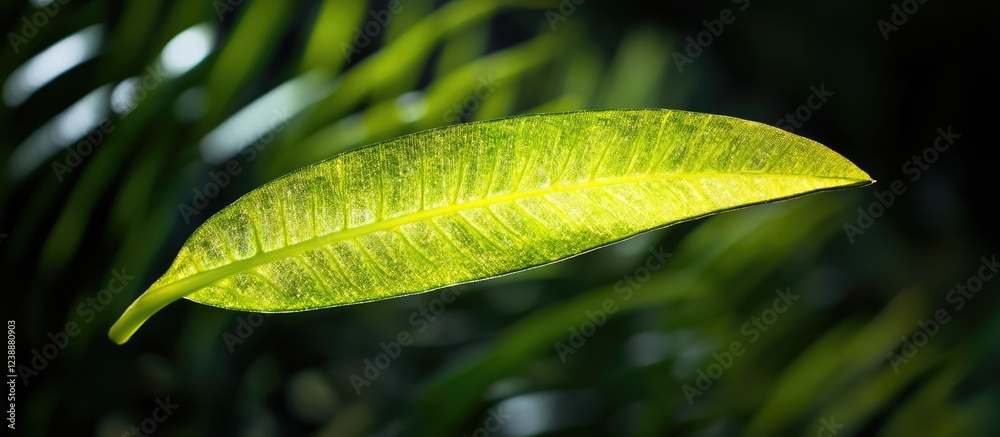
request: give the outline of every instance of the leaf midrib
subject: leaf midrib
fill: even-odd
[[[183,297],[200,289],[204,286],[245,270],[288,258],[294,254],[306,252],[313,249],[380,231],[387,231],[403,225],[474,209],[552,194],[580,191],[590,188],[597,188],[659,180],[728,178],[739,177],[788,178],[836,180],[851,182],[861,182],[852,178],[791,174],[703,173],[667,173],[645,176],[630,176],[590,180],[569,184],[556,184],[532,190],[511,192],[507,194],[417,211],[389,219],[381,220],[352,228],[343,229],[326,235],[315,237],[270,251],[265,252],[212,269],[203,271],[159,287],[161,293],[180,292],[186,290],[192,291],[184,293],[178,293],[177,298]]]

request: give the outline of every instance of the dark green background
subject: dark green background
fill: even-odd
[[[559,2],[522,2],[463,25],[429,43],[411,29],[442,29],[440,12],[456,5],[408,0],[383,33],[344,67],[337,40],[319,61],[302,61],[322,2],[245,1],[220,19],[210,1],[68,2],[16,52],[8,43],[0,54],[0,79],[55,42],[91,24],[106,24],[100,55],[62,74],[16,107],[0,106],[2,276],[7,320],[16,320],[18,363],[25,365],[72,321],[82,330],[17,392],[18,435],[90,434],[116,437],[151,416],[160,398],[179,405],[154,435],[473,435],[498,412],[510,415],[493,435],[829,435],[824,423],[836,422],[836,435],[998,435],[1000,347],[997,281],[988,282],[960,311],[946,296],[997,252],[995,140],[983,133],[993,125],[995,75],[984,66],[996,53],[996,39],[986,35],[998,16],[993,3],[929,0],[885,41],[878,27],[902,1],[805,2],[752,0],[743,12],[735,2],[582,2],[552,29],[546,13],[559,11]],[[795,131],[843,154],[880,181],[875,185],[733,212],[657,231],[548,267],[470,285],[432,322],[420,314],[441,292],[355,306],[266,317],[242,343],[231,343],[243,323],[259,317],[179,301],[160,312],[123,347],[106,340],[107,329],[130,302],[164,271],[187,236],[210,214],[273,177],[324,156],[411,132],[452,123],[455,103],[476,102],[463,120],[578,109],[660,107],[724,114],[772,124],[807,103],[813,85],[835,93]],[[157,85],[125,119],[111,114],[115,129],[61,182],[50,167],[67,153],[61,150],[18,181],[10,176],[9,158],[35,130],[97,87],[141,75],[175,34],[202,21],[211,25],[216,37],[212,53],[192,70]],[[340,83],[335,99],[308,108],[282,128],[251,163],[238,157],[241,172],[188,224],[177,210],[222,167],[204,163],[197,146],[209,131],[265,93],[314,67],[323,70],[323,84]],[[563,362],[557,350],[609,297],[624,306]],[[727,8],[737,17],[681,72],[672,58]],[[358,396],[351,380],[403,332],[414,340]],[[863,234],[850,240],[844,230],[898,179],[906,189]],[[905,164],[933,144],[939,128],[950,128],[962,137],[913,181]],[[940,309],[951,317],[906,363],[890,361],[907,339]],[[92,320],[76,308],[105,287],[119,268],[135,278]],[[771,307],[778,289],[800,296],[755,342],[742,328]],[[691,403],[685,393],[735,340],[746,350]],[[674,254],[624,303],[615,283],[640,274],[651,248]],[[36,8],[20,2],[5,2],[0,8],[5,33],[20,32]],[[395,107],[422,95],[435,96],[421,119],[404,122]],[[336,2],[362,25],[387,2]],[[202,115],[178,96],[200,89],[209,107]],[[492,78],[496,89],[474,98],[479,81]],[[363,75],[350,73],[372,61],[383,66]]]

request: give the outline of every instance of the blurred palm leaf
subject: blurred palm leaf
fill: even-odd
[[[352,308],[272,318],[232,354],[220,337],[234,329],[238,315],[194,305],[172,307],[148,329],[172,334],[143,336],[136,348],[113,348],[102,336],[132,295],[151,283],[198,224],[257,185],[307,163],[378,141],[460,121],[494,119],[520,114],[614,107],[675,107],[774,118],[799,104],[780,97],[823,77],[820,63],[802,61],[805,52],[822,53],[834,65],[864,74],[834,74],[846,91],[805,127],[870,159],[880,156],[887,139],[875,135],[887,104],[868,106],[889,76],[879,79],[882,51],[905,46],[902,40],[867,51],[849,32],[835,34],[850,50],[832,50],[806,34],[781,50],[765,51],[801,22],[798,5],[758,5],[680,75],[670,56],[687,45],[684,12],[695,27],[718,6],[699,3],[673,9],[665,20],[618,5],[548,1],[411,1],[350,58],[344,52],[388,2],[312,0],[294,5],[192,1],[129,3],[38,1],[0,4],[9,31],[19,34],[37,12],[48,17],[27,42],[0,53],[0,77],[4,82],[59,42],[93,26],[101,35],[27,87],[26,95],[0,104],[0,201],[0,264],[17,310],[21,354],[44,346],[71,321],[80,324],[80,333],[25,391],[22,418],[33,436],[73,431],[117,436],[147,415],[146,402],[166,394],[182,398],[185,412],[157,434],[404,434],[423,431],[474,432],[493,406],[532,406],[504,432],[572,434],[613,429],[635,434],[815,433],[829,415],[846,426],[837,434],[997,435],[1000,429],[991,414],[997,404],[997,300],[984,292],[897,372],[884,358],[899,338],[943,304],[943,297],[989,247],[963,225],[964,204],[883,219],[857,246],[833,237],[863,201],[840,194],[738,212],[642,236],[559,264],[476,284],[362,395],[356,398],[348,381],[381,340],[408,329],[409,313],[433,300],[433,293]],[[691,406],[681,388],[765,305],[775,287],[801,289],[802,299]],[[657,244],[677,249],[667,268],[658,272],[564,365],[552,347],[613,291],[613,284],[642,263],[642,251]],[[107,283],[109,270],[123,268],[138,279],[89,320],[78,313]],[[242,171],[198,214],[186,218],[177,210],[231,163]],[[114,127],[70,172],[56,176],[52,163],[63,163],[105,115]],[[150,88],[141,81],[159,66],[168,51],[184,63]],[[960,224],[923,227],[913,216],[942,221],[942,214]],[[566,12],[570,3],[576,7],[553,31],[548,14]],[[877,3],[854,8],[862,18],[883,12]],[[477,87],[492,77],[499,84],[486,98]],[[40,159],[22,167],[18,149]],[[560,409],[545,409],[545,400],[560,399]]]

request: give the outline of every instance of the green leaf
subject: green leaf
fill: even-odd
[[[722,116],[667,110],[613,110],[534,115],[447,127],[406,136],[346,153],[304,168],[262,186],[208,219],[186,242],[169,270],[128,308],[108,334],[113,341],[123,344],[150,315],[182,296],[199,303],[237,310],[265,312],[299,311],[387,299],[514,272],[558,261],[650,230],[718,212],[832,189],[868,185],[872,179],[843,157],[817,143],[770,126]]]

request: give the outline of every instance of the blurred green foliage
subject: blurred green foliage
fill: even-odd
[[[791,2],[753,3],[681,73],[673,60],[732,1],[661,5],[511,0],[401,1],[397,3],[338,0],[297,2],[183,0],[135,2],[95,1],[7,2],[0,6],[9,44],[0,55],[0,78],[27,98],[1,106],[0,246],[9,320],[16,320],[19,364],[45,363],[18,391],[18,426],[27,436],[72,433],[117,436],[144,422],[164,398],[181,407],[157,427],[156,435],[483,435],[736,435],[987,435],[997,435],[1000,400],[997,284],[990,282],[958,311],[949,292],[970,279],[996,250],[995,183],[982,179],[996,162],[976,156],[973,121],[962,108],[976,81],[965,77],[982,54],[957,26],[973,26],[985,17],[963,3],[928,2],[885,42],[875,23],[893,13],[890,0],[823,5]],[[544,268],[474,284],[438,313],[440,293],[321,311],[263,317],[192,305],[171,305],[126,347],[114,346],[104,335],[116,316],[166,268],[179,247],[201,221],[248,191],[281,174],[340,152],[389,138],[447,124],[534,112],[664,106],[774,122],[806,103],[810,87],[826,83],[836,94],[795,132],[829,145],[881,180],[867,192],[826,194],[674,226]],[[674,253],[581,346],[561,356],[557,343],[567,344],[628,278],[637,278],[652,248]],[[900,171],[903,164],[933,144],[936,129],[953,125],[966,135],[917,181]],[[70,67],[39,84],[60,62],[21,71],[57,42],[99,24],[94,56],[74,62],[87,45],[81,38],[55,57]],[[863,234],[849,240],[843,230],[898,179],[908,187]],[[787,290],[800,297],[753,341],[745,327],[772,307],[776,290]],[[943,308],[951,317],[912,356],[905,343]],[[413,341],[371,379],[365,368],[405,332]],[[701,378],[737,340],[745,350],[706,388]],[[69,322],[80,329],[52,359],[34,359],[65,332]],[[118,294],[102,292],[121,270],[133,277]],[[230,180],[213,195],[205,191],[224,172]],[[100,103],[65,112],[83,100]],[[511,416],[493,430],[499,412]]]

